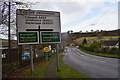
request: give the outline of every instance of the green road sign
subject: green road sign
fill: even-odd
[[[41,32],[41,33],[42,38],[41,36],[42,40],[41,38],[41,43],[56,43],[60,42],[60,33],[58,32]]]
[[[19,32],[19,43],[31,43],[38,42],[38,39],[37,32]]]

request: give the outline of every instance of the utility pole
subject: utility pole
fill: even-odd
[[[11,8],[11,2],[9,1],[8,9],[9,7],[8,11],[9,9],[9,13],[8,24],[8,50],[9,58],[9,62],[11,62],[10,59],[10,55],[11,53],[10,48],[11,50],[11,46],[10,42],[11,44],[10,40],[10,36],[11,38],[10,33],[10,20],[11,10],[10,12]]]

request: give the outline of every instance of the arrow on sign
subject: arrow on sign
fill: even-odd
[[[40,29],[40,26],[38,26],[38,29],[26,29],[26,31],[39,31],[39,38],[40,38],[40,31],[53,31],[53,29]],[[40,39],[39,39],[39,43],[40,43]]]

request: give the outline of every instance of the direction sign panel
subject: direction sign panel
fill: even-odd
[[[59,34],[59,38],[60,36],[61,31],[60,22],[60,12],[50,11],[34,10],[29,10],[19,9],[16,11],[17,17],[17,24],[18,34],[20,34],[21,32],[37,32],[37,34],[35,35],[39,36],[35,39],[37,39],[36,41],[38,42],[34,42],[34,43],[29,40],[30,41],[26,42],[22,41],[21,43],[20,38],[21,40],[20,36],[18,35],[18,43],[19,45],[24,44],[35,44],[33,43],[39,44],[43,42],[44,43],[49,43],[44,41],[39,41],[43,39],[42,37],[43,35],[42,36],[40,35],[41,33],[44,34],[41,32],[58,32]],[[21,39],[26,39],[27,38],[23,38]],[[25,35],[28,37],[30,36]],[[59,40],[58,40],[59,42],[61,41]],[[57,41],[55,42],[56,44],[57,42]],[[27,34],[29,33],[25,33]],[[54,43],[54,39],[53,42]]]
[[[60,42],[60,33],[58,32],[41,32],[41,37],[42,35],[41,39],[41,43],[53,43]]]
[[[19,32],[19,43],[37,43],[38,41],[38,39],[37,32]]]

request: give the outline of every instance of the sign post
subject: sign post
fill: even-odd
[[[19,9],[16,11],[17,17],[16,15],[17,26],[18,38],[17,36],[18,41],[18,45],[22,45],[29,44],[31,45],[31,69],[32,73],[34,71],[33,68],[33,62],[32,49],[32,45],[30,44],[49,44],[53,43],[56,44],[61,42],[61,34],[60,36],[61,32],[60,19],[60,12],[50,11],[34,10],[29,10]]]
[[[57,62],[57,71],[60,71],[60,67],[59,60],[59,46],[60,45],[56,44],[56,48],[57,58],[56,56]]]
[[[31,73],[35,72],[34,71],[33,62],[33,54],[32,45],[30,45],[30,55],[31,67]]]

